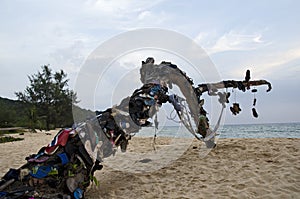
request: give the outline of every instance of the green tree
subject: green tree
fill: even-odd
[[[52,128],[59,127],[72,124],[73,119],[72,116],[72,107],[73,103],[78,103],[76,93],[69,89],[68,88],[68,82],[67,75],[62,69],[58,72],[52,73],[52,71],[48,65],[42,66],[42,71],[28,77],[30,82],[30,85],[26,87],[25,92],[17,92],[15,93],[19,100],[20,100],[31,105],[31,110],[35,110],[36,118],[32,121],[39,121],[41,124],[41,120],[45,121],[47,131]]]

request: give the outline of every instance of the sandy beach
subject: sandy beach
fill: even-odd
[[[211,150],[204,149],[203,144],[195,140],[186,140],[163,138],[158,137],[156,141],[156,151],[154,151],[152,138],[142,138],[134,137],[130,142],[127,153],[119,155],[119,151],[115,156],[105,161],[103,170],[96,172],[96,176],[100,183],[98,187],[91,185],[86,194],[86,198],[205,198],[300,198],[300,139],[290,138],[230,139],[218,139],[217,147]],[[50,136],[43,133],[28,133],[16,136],[26,138],[22,141],[0,144],[0,175],[2,176],[10,167],[17,168],[26,162],[24,158],[28,155],[36,152],[43,146],[50,142],[57,131],[52,131]],[[177,143],[185,143],[181,145]]]

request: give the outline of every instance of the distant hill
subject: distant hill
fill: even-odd
[[[27,117],[27,110],[28,106],[22,102],[21,101],[13,100],[5,98],[0,97],[0,127],[4,127],[21,126],[26,126],[28,120]]]
[[[30,122],[30,105],[26,104],[25,103],[18,100],[14,100],[0,97],[0,128],[11,127],[28,127]],[[73,106],[73,111],[75,115],[76,113],[76,119],[79,119],[83,121],[92,116],[96,116],[94,112],[89,110],[83,109],[77,106]],[[70,121],[73,121],[73,114],[71,113],[66,113],[66,117],[72,117]]]

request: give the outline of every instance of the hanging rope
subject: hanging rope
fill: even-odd
[[[156,151],[156,136],[157,138],[156,131],[156,127],[154,131],[155,131],[155,133],[153,139],[153,144],[152,142],[153,150]]]
[[[256,94],[257,90],[255,87],[253,90],[252,88],[253,96],[254,96],[253,101],[253,106],[257,105],[256,104],[257,99],[256,98]]]
[[[256,102],[257,101],[256,98],[255,93],[256,95],[257,89],[255,88],[253,89],[252,90],[253,96],[254,96],[253,100],[253,104],[252,113],[253,117],[257,118],[258,116],[258,114],[255,108]]]
[[[153,148],[155,152],[156,150],[156,143],[157,131],[159,122],[158,121],[157,117],[157,113],[155,114],[154,125],[155,123],[154,131],[153,144]]]

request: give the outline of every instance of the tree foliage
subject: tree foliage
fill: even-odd
[[[67,125],[71,125],[73,121],[72,112],[72,104],[78,103],[76,93],[68,88],[68,83],[67,74],[63,70],[53,73],[48,65],[43,65],[41,73],[40,71],[36,74],[29,76],[30,85],[26,87],[25,92],[17,92],[15,93],[18,99],[30,105],[30,109],[28,111],[28,116],[31,122],[32,128],[45,128],[48,130],[52,128],[58,127],[62,127]]]

